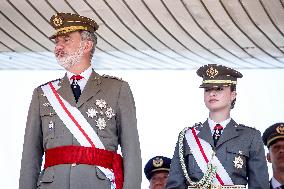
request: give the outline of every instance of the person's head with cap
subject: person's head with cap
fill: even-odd
[[[170,169],[171,159],[167,157],[161,156],[155,156],[148,161],[144,168],[144,172],[146,177],[150,182],[150,184],[149,188],[152,189],[164,189],[166,185],[169,172]]]
[[[272,163],[273,173],[274,176],[279,174],[283,175],[284,173],[284,122],[280,122],[274,124],[266,129],[262,136],[263,141],[264,145],[266,145],[269,151],[267,154],[267,158],[268,162]]]
[[[87,17],[76,14],[66,13],[56,13],[51,17],[50,22],[51,25],[55,30],[54,34],[49,39],[54,39],[56,44],[54,53],[57,59],[58,63],[66,69],[70,71],[69,69],[73,69],[80,63],[82,64],[78,67],[82,69],[90,66],[91,62],[90,62],[94,52],[97,41],[96,35],[94,33],[98,28],[98,24],[93,20]]]
[[[222,108],[226,108],[233,109],[236,99],[236,86],[238,78],[242,78],[242,74],[234,69],[221,65],[213,64],[209,64],[201,67],[197,70],[197,75],[203,78],[202,85],[201,83],[200,88],[204,88],[204,101],[207,108],[211,111],[218,110]]]

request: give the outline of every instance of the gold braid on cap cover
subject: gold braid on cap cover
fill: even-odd
[[[209,83],[216,84],[221,84],[219,83],[224,84],[222,83],[227,84],[237,84],[237,81],[227,80],[204,80],[203,83],[205,84]]]
[[[55,31],[58,35],[59,32],[60,34],[69,33],[73,31],[82,30],[87,30],[87,27],[83,26],[68,26],[70,27],[66,27],[55,30]]]

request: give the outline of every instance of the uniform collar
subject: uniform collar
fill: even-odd
[[[272,187],[275,188],[279,187],[282,185],[275,179],[277,178],[272,177],[271,180]]]
[[[216,124],[220,124],[223,128],[225,128],[227,124],[231,121],[231,118],[229,118],[219,123],[216,122],[209,117],[208,119],[208,123],[211,130],[212,132],[213,130],[213,129]]]
[[[81,76],[82,76],[87,82],[92,72],[92,67],[90,66],[89,68],[79,74]],[[76,75],[74,73],[67,71],[67,76],[71,84],[71,82],[72,82],[70,78],[74,75]]]

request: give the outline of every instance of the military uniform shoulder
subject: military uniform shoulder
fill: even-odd
[[[238,124],[240,127],[247,128],[254,130],[256,130],[256,128],[252,127],[242,124]]]
[[[39,87],[45,86],[46,85],[51,82],[60,81],[61,79],[62,78],[57,78],[59,79],[52,80],[40,85]]]
[[[120,81],[125,81],[121,79],[123,78],[119,78],[115,76],[112,76],[104,74],[100,77],[111,79],[114,79]]]
[[[189,128],[189,129],[194,128],[198,130],[203,127],[203,124],[200,122],[196,122],[198,123],[194,123],[194,125],[190,127]]]
[[[194,125],[189,127],[185,127],[180,133],[184,133],[193,128],[197,130],[201,130],[199,129],[203,127],[203,126],[201,122],[197,122],[199,123],[195,123]]]

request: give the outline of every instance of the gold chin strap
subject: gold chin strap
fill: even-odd
[[[204,79],[203,84],[223,84],[221,83],[228,84],[237,84],[237,81],[227,80],[205,80]]]

